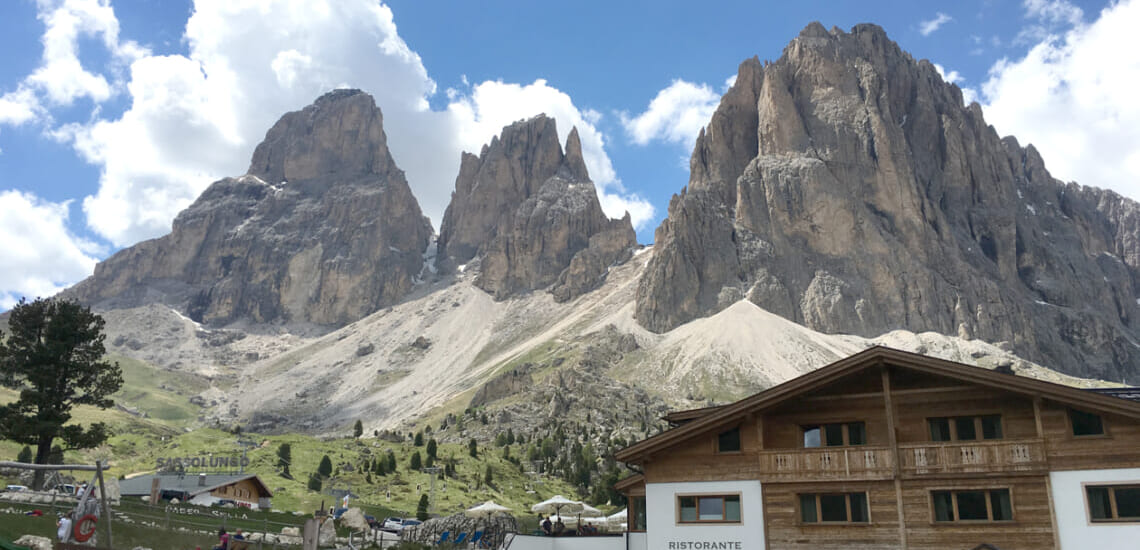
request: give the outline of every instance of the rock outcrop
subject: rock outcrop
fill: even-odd
[[[655,255],[638,287],[636,318],[647,328],[661,333],[744,299],[818,331],[873,336],[900,328],[1008,343],[1019,355],[1066,372],[1115,379],[1140,372],[1140,308],[1136,300],[1140,206],[1111,192],[1065,184],[1050,177],[1038,152],[999,135],[985,123],[979,105],[964,106],[960,89],[943,81],[932,63],[912,59],[874,25],[858,25],[849,33],[813,23],[791,42],[778,61],[763,65],[752,59],[741,65],[737,79],[693,149],[691,183],[670,202],[668,217],[656,231]]]
[[[380,111],[370,96],[357,90],[339,90],[326,94],[305,109],[282,116],[255,151],[247,175],[215,181],[191,206],[176,216],[171,234],[124,249],[97,266],[94,275],[67,292],[88,303],[124,308],[159,300],[187,313],[194,320],[219,325],[242,319],[258,322],[288,321],[342,326],[403,298],[425,266],[423,257],[433,231],[388,150]]]
[[[627,260],[637,242],[629,217],[610,221],[602,211],[594,185],[589,178],[576,129],[571,130],[563,153],[553,119],[541,115],[511,125],[484,147],[479,157],[464,153],[452,198],[442,222],[437,252],[441,268],[448,270],[478,259],[479,269],[475,284],[500,299],[522,292],[550,287],[557,301],[569,300],[601,285],[609,266]]]

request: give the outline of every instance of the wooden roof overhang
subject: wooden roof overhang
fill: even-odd
[[[661,419],[673,425],[677,425],[706,416],[725,406],[726,405],[717,405],[708,407],[669,412]]]
[[[645,482],[645,478],[643,474],[635,474],[617,481],[612,487],[619,492],[629,495],[631,490],[634,489],[641,488],[643,494]]]
[[[642,464],[656,454],[692,438],[728,426],[808,392],[821,388],[843,377],[870,368],[885,366],[907,369],[1034,397],[1046,398],[1081,409],[1140,419],[1140,403],[1059,384],[1008,374],[999,373],[992,370],[879,346],[875,346],[731,404],[715,408],[707,414],[699,415],[684,424],[636,443],[616,453],[616,459],[631,464]],[[704,409],[680,412],[693,414]]]

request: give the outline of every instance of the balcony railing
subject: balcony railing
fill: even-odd
[[[794,449],[770,451],[762,451],[759,455],[760,474],[769,479],[786,480],[879,479],[890,479],[893,474],[893,464],[890,447],[853,446],[840,448]]]
[[[1047,468],[1043,440],[1039,439],[905,444],[899,444],[900,473],[904,476],[959,474],[976,474],[1043,471]],[[802,481],[847,479],[852,480],[891,479],[894,472],[893,455],[889,447],[852,446],[839,448],[790,449],[761,451],[758,456],[760,476],[770,480]]]
[[[902,475],[910,475],[973,473],[997,473],[1046,470],[1044,443],[1042,439],[1022,439],[961,442],[899,444],[899,452]]]

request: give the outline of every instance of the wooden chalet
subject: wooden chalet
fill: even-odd
[[[1120,397],[1120,392],[1094,392],[876,346],[730,405],[673,413],[665,418],[674,427],[620,451],[616,457],[641,473],[616,485],[630,500],[629,527],[645,536],[631,539],[653,550],[878,549],[1095,549],[1140,548],[1140,403]]]
[[[140,476],[120,481],[120,492],[122,496],[152,496],[154,480],[158,480],[158,499],[168,500],[176,498],[185,503],[206,506],[230,502],[236,506],[255,509],[269,509],[272,493],[266,484],[255,474],[192,474],[160,473]]]

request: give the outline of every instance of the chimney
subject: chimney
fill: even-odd
[[[198,486],[202,487],[206,486],[206,474],[204,473],[200,473],[198,479]]]

